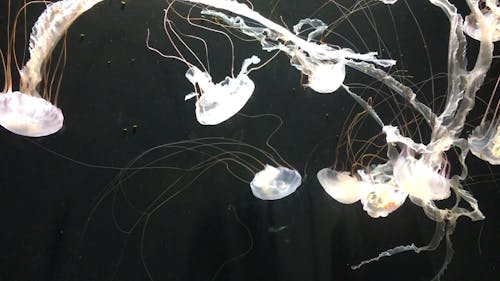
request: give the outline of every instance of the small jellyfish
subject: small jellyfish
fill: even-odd
[[[493,116],[492,120],[487,120],[492,102],[497,91],[500,80],[500,78],[498,78],[491,96],[486,110],[479,126],[474,129],[468,139],[469,146],[471,151],[475,156],[488,162],[493,165],[500,165],[500,114],[499,110],[500,106],[500,99],[497,103],[496,107],[493,112]]]
[[[185,96],[185,101],[196,97],[195,108],[195,113],[198,122],[203,125],[217,125],[229,119],[241,110],[251,97],[255,89],[255,85],[248,75],[253,69],[249,69],[250,65],[260,63],[260,59],[256,56],[252,56],[244,60],[238,75],[234,76],[234,61],[231,68],[231,76],[227,76],[220,82],[214,83],[211,76],[208,62],[204,65],[196,54],[196,52],[189,47],[179,34],[185,34],[176,31],[170,23],[169,12],[175,1],[172,1],[164,12],[164,30],[170,42],[177,52],[178,56],[167,55],[149,45],[149,29],[146,43],[148,48],[153,51],[166,58],[172,58],[180,61],[184,63],[188,66],[185,76],[192,84],[195,91],[190,93]],[[201,66],[203,70],[187,60],[174,41],[174,37],[182,44]],[[196,23],[190,16],[185,18],[188,22],[192,26],[211,31],[222,33]],[[190,38],[202,41],[208,58],[208,50],[206,42],[202,38],[192,35],[186,35]],[[234,46],[229,36],[224,33],[224,36],[230,41],[232,60],[234,60]]]
[[[294,192],[301,183],[302,178],[296,170],[280,166],[276,167],[266,164],[263,170],[256,173],[250,184],[252,192],[256,198],[264,200],[275,200],[283,198]]]
[[[365,182],[362,186],[361,201],[363,208],[367,213],[367,214],[373,218],[386,217],[397,209],[402,206],[408,196],[408,193],[392,184],[384,183],[367,183]]]
[[[12,91],[12,81],[11,66],[14,53],[15,35],[17,22],[19,14],[15,18],[12,29],[6,32],[10,33],[7,39],[8,44],[6,54],[2,56],[5,78],[4,90],[0,94],[0,125],[12,132],[20,135],[32,137],[39,137],[53,134],[62,128],[64,118],[62,112],[57,106],[57,94],[52,94],[49,89],[39,93],[39,86],[43,79],[42,68],[52,53],[55,47],[72,23],[84,12],[103,0],[63,0],[54,3],[50,3],[34,24],[30,37],[29,50],[29,59],[19,72],[20,78],[20,91]],[[10,24],[10,11],[8,11],[8,20]],[[26,5],[21,9],[25,9]]]
[[[323,188],[327,193],[329,195],[337,201],[344,204],[351,204],[356,202],[361,199],[361,184],[359,180],[351,176],[349,172],[339,172],[334,170],[330,168],[325,168],[320,170],[317,174],[317,178]]]
[[[194,87],[199,86],[200,93],[193,93],[186,95],[187,99],[197,96],[198,97],[195,104],[195,111],[198,122],[203,125],[215,125],[226,121],[240,111],[244,106],[252,95],[255,88],[255,84],[248,76],[248,66],[251,64],[258,64],[260,61],[258,57],[254,56],[244,60],[240,73],[235,77],[227,77],[222,81],[216,84],[212,83],[212,78],[208,72],[203,72],[195,66],[191,66],[186,73],[186,78],[192,83]]]

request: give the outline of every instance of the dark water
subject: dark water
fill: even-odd
[[[269,151],[265,142],[280,121],[270,115],[257,118],[237,116],[217,126],[200,126],[194,115],[194,101],[184,101],[184,95],[194,90],[184,76],[187,67],[178,61],[163,58],[145,47],[146,29],[150,28],[152,45],[171,55],[175,53],[163,30],[164,0],[129,0],[123,7],[119,1],[106,0],[78,18],[67,34],[67,59],[59,103],[65,115],[64,129],[53,136],[36,139],[18,137],[0,128],[0,280],[366,280],[430,280],[443,264],[444,246],[431,253],[406,253],[387,258],[354,271],[348,267],[394,246],[413,243],[424,246],[432,237],[434,225],[419,208],[408,201],[388,218],[372,219],[362,209],[362,204],[343,205],[330,198],[321,187],[315,177],[317,171],[336,162],[338,169],[350,169],[354,160],[349,160],[345,145],[336,149],[360,109],[343,90],[326,96],[302,87],[300,74],[290,66],[286,55],[280,54],[265,67],[250,74],[257,88],[242,113],[249,115],[268,114],[278,115],[284,123],[270,141],[279,154],[302,174],[304,182],[294,194],[281,200],[269,202],[254,198],[248,185],[231,175],[221,162],[202,174],[190,172],[168,190],[180,173],[169,169],[127,170],[138,173],[117,187],[115,178],[130,160],[152,147],[173,142],[208,137],[232,138]],[[447,21],[440,11],[424,1],[406,4],[402,2],[389,10],[381,4],[348,14],[354,1],[335,2],[347,9],[340,9],[332,4],[322,7],[323,1],[254,1],[256,10],[278,22],[282,19],[290,27],[303,17],[316,17],[332,23],[341,18],[326,41],[363,52],[379,50],[380,56],[396,58],[401,75],[422,89],[422,99],[439,108],[446,81],[437,75],[446,71]],[[469,155],[470,177],[466,186],[478,200],[486,220],[478,222],[460,218],[452,239],[456,254],[441,280],[500,280],[499,170]],[[210,65],[215,82],[229,74],[231,63],[230,44],[224,37],[190,27],[185,20],[172,15],[178,29],[207,39]],[[384,104],[387,94],[363,89],[373,81],[348,69],[346,83],[366,83],[356,90],[365,97],[374,95],[374,103],[381,102],[377,110],[385,120],[392,120],[404,105],[393,100]],[[265,60],[272,55],[261,51],[259,44],[232,37],[236,48],[235,69],[239,71],[242,59],[255,53]],[[189,167],[204,159],[196,152],[160,161],[162,166]],[[376,123],[365,117],[353,133],[356,139],[367,140],[379,132]],[[485,100],[491,93],[499,67],[495,60],[492,72],[479,96]],[[176,149],[158,150],[141,158],[133,167],[139,167]],[[253,176],[232,162],[230,170],[249,182]],[[485,104],[478,101],[478,106],[470,120],[471,125],[477,125]],[[191,39],[190,46],[204,59],[203,45]],[[41,11],[40,5],[29,9],[28,22],[33,21]],[[2,31],[5,27],[5,4],[3,0],[0,7]],[[405,113],[395,124],[410,120],[414,115]],[[180,12],[186,12],[186,5],[175,5]],[[361,145],[353,140],[355,150]],[[373,145],[368,152],[377,153]]]

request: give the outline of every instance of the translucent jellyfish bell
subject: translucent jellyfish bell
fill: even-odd
[[[203,72],[195,66],[191,66],[186,73],[186,77],[195,87],[198,86],[201,91],[200,95],[193,93],[187,95],[186,100],[197,95],[196,108],[196,116],[199,123],[205,125],[216,125],[229,119],[241,110],[253,93],[255,87],[254,83],[248,76],[248,67],[252,64],[256,64],[261,61],[257,56],[253,56],[244,60],[240,73],[235,78],[227,77],[222,81],[216,84],[212,83],[212,78],[208,72]]]
[[[39,137],[49,135],[58,131],[63,125],[64,118],[61,110],[43,98],[27,95],[17,91],[0,94],[0,125],[10,131],[16,134],[31,137]]]
[[[387,217],[391,213],[400,207],[405,201],[408,195],[408,193],[401,189],[391,184],[383,183],[374,184],[370,183],[364,183],[361,189],[361,203],[363,204],[363,208],[370,216],[374,218],[383,217]]]
[[[476,1],[485,7],[481,9],[481,12],[485,21],[485,28],[489,29],[484,32],[491,32],[491,38],[492,42],[500,41],[500,4],[498,0],[487,0],[483,1]],[[471,37],[477,40],[481,40],[483,36],[483,32],[480,27],[477,17],[476,13],[472,13],[465,17],[464,22],[463,28],[465,33]]]
[[[431,163],[427,163],[424,157],[416,159],[411,155],[406,153],[402,153],[395,162],[393,172],[395,181],[397,186],[409,194],[412,202],[422,207],[426,202],[434,200],[442,200],[447,198],[451,195],[450,186],[451,188],[450,181],[440,173],[439,169],[433,168]]]
[[[294,192],[301,183],[302,179],[299,173],[295,170],[284,167],[274,167],[270,165],[266,165],[263,170],[256,173],[250,184],[252,192],[256,198],[264,200],[275,200],[283,198]]]
[[[45,92],[39,95],[38,88],[43,78],[42,69],[60,39],[75,20],[83,13],[102,0],[63,0],[53,3],[48,3],[47,7],[34,24],[30,35],[29,50],[30,58],[19,72],[20,78],[20,91],[12,91],[11,63],[14,43],[14,35],[8,35],[9,41],[7,45],[6,59],[4,63],[5,84],[4,89],[0,94],[0,125],[12,132],[20,135],[32,137],[39,137],[53,134],[62,128],[64,118],[62,112],[55,104],[56,100],[51,101],[53,95]],[[16,32],[15,28],[6,32]],[[13,27],[17,26],[14,21]]]
[[[307,86],[319,93],[332,93],[336,91],[343,83],[346,75],[345,63],[340,62],[336,63],[321,63],[313,66],[309,66],[310,74],[308,74],[308,81]]]
[[[351,204],[356,202],[361,199],[361,184],[359,180],[351,176],[349,172],[339,172],[334,170],[330,168],[325,168],[320,170],[317,174],[317,178],[323,188],[332,198],[341,203],[346,204]]]

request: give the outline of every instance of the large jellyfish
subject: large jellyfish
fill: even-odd
[[[166,58],[176,59],[186,64],[188,68],[185,75],[188,80],[192,83],[195,91],[186,95],[185,100],[196,98],[195,107],[195,111],[196,117],[199,123],[205,125],[217,125],[229,119],[241,110],[253,94],[255,88],[255,84],[248,76],[253,69],[249,69],[250,65],[260,63],[260,59],[255,55],[248,58],[243,61],[240,72],[235,76],[234,73],[234,46],[230,37],[223,33],[204,26],[195,22],[191,19],[189,14],[186,18],[189,24],[195,27],[218,33],[222,33],[230,42],[231,48],[231,76],[227,76],[221,81],[217,83],[213,83],[209,67],[204,65],[196,53],[188,46],[183,37],[195,39],[201,41],[205,47],[205,52],[208,57],[208,51],[206,42],[202,38],[192,35],[187,35],[177,32],[174,28],[172,22],[168,17],[175,1],[172,1],[164,12],[164,30],[169,40],[177,53],[177,56],[167,55],[163,53],[156,48],[150,46],[148,30],[148,38],[146,43],[148,48]],[[177,44],[187,48],[188,54],[194,57],[196,62],[204,69],[202,70],[185,58],[187,54],[183,54]],[[174,43],[177,39],[180,43]]]
[[[29,54],[30,58],[19,71],[20,79],[18,91],[13,91],[12,74],[12,60],[18,60],[13,57],[14,53],[15,35],[19,12],[13,22],[11,30],[7,30],[7,49],[4,55],[0,52],[5,75],[4,87],[0,95],[0,125],[12,132],[23,136],[38,137],[53,134],[62,128],[64,118],[62,112],[57,106],[57,94],[50,93],[50,89],[45,89],[40,93],[39,85],[43,78],[43,67],[61,38],[74,21],[83,13],[103,0],[63,0],[47,4],[45,11],[41,14],[32,29],[29,45]],[[7,20],[10,28],[11,17],[9,9]],[[26,9],[26,3],[22,9]]]

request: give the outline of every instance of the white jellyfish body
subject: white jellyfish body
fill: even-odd
[[[493,165],[500,165],[500,124],[490,124],[490,122],[486,122],[475,128],[470,136],[469,135],[468,141],[471,152],[477,157],[488,162]]]
[[[308,77],[308,82],[307,86],[319,93],[331,93],[336,91],[342,84],[345,78],[346,72],[344,63],[325,63],[319,65],[312,69],[312,73]]]
[[[20,71],[20,91],[11,91],[11,81],[6,81],[6,92],[0,94],[0,125],[12,132],[20,135],[32,137],[39,137],[53,134],[62,128],[64,118],[60,109],[51,103],[49,98],[39,94],[37,89],[42,79],[42,66],[50,56],[54,48],[70,26],[80,15],[102,0],[62,0],[57,2],[48,4],[46,9],[37,20],[33,27],[30,35],[29,52],[30,58]]]
[[[283,167],[274,167],[270,165],[266,165],[263,170],[256,173],[250,184],[251,190],[255,197],[264,200],[275,200],[283,198],[294,192],[301,183],[302,179],[300,175],[296,170]]]
[[[373,218],[386,217],[400,207],[405,201],[408,196],[408,193],[401,189],[391,184],[387,183],[370,183],[364,182],[361,189],[361,202],[363,205],[363,210],[365,210],[369,216]]]
[[[0,125],[12,132],[21,135],[31,137],[37,137],[49,135],[55,133],[62,127],[64,118],[61,110],[44,99],[39,97],[31,96],[16,91],[3,94],[0,95]]]
[[[401,156],[395,161],[393,172],[395,181],[397,186],[408,193],[412,202],[422,207],[426,202],[436,200],[442,200],[448,198],[451,193],[449,180],[439,173],[440,172],[425,161],[424,157],[417,159],[410,155],[405,156]]]
[[[198,85],[201,91],[201,95],[194,93],[186,95],[186,99],[196,96],[198,96],[195,106],[196,117],[199,123],[205,125],[215,125],[226,121],[240,111],[244,106],[252,95],[255,88],[254,82],[248,76],[248,68],[250,64],[256,64],[260,62],[259,57],[254,56],[244,60],[243,65],[240,72],[236,78],[227,77],[221,82],[214,84],[209,73],[203,72],[195,66],[191,66],[186,73],[186,77],[194,86]]]
[[[327,193],[329,195],[337,201],[344,204],[351,204],[356,202],[361,199],[361,182],[356,178],[351,176],[349,172],[339,172],[334,170],[330,168],[325,168],[320,170],[317,174],[317,178],[323,188]]]

